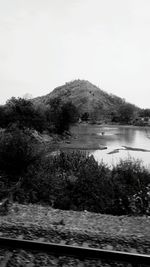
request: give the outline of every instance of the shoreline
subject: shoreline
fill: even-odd
[[[70,130],[71,134],[72,135],[68,138],[57,142],[57,146],[58,150],[104,150],[108,148],[107,146],[107,142],[110,138],[114,138],[114,136],[118,136],[117,132],[111,135],[109,133],[109,127],[113,129],[113,128],[117,127],[121,128],[142,129],[141,127],[143,127],[145,130],[150,128],[148,125],[147,127],[130,125],[110,124],[100,124],[102,125],[94,124],[82,123],[74,125]],[[123,142],[121,143],[123,144],[118,146],[123,148],[122,149],[122,150],[147,152],[150,152],[150,150],[137,147],[125,146]],[[119,152],[121,149],[116,146],[115,150],[114,154],[115,153]],[[103,128],[105,132],[104,134],[100,134],[101,130],[103,130]],[[84,127],[87,127],[90,131],[86,131]],[[80,126],[82,130],[82,126],[84,131],[80,130]],[[112,153],[108,152],[113,155],[113,150]]]

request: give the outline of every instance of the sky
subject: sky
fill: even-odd
[[[150,0],[0,0],[0,104],[3,104],[8,99],[13,96],[18,97],[22,97],[27,93],[34,97],[44,95],[50,92],[56,87],[62,85],[67,82],[77,79],[82,79],[87,80],[98,86],[109,93],[115,94],[143,108],[150,108]]]

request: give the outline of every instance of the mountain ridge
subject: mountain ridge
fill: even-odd
[[[91,116],[96,115],[97,119],[104,115],[117,111],[121,104],[125,103],[124,99],[112,94],[110,94],[89,82],[90,81],[84,80],[73,80],[75,81],[68,82],[65,84],[61,86],[56,87],[53,91],[48,94],[44,96],[42,96],[32,99],[32,101],[36,104],[43,104],[47,105],[50,101],[50,100],[58,97],[61,98],[62,102],[65,102],[70,101],[76,106],[78,110],[80,115],[86,112]]]

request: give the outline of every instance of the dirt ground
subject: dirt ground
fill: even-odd
[[[86,211],[82,212],[57,210],[50,207],[44,207],[40,205],[22,205],[15,203],[10,208],[8,214],[0,217],[0,236],[11,237],[16,237],[22,239],[38,240],[44,242],[53,242],[63,244],[78,246],[98,248],[136,253],[142,253],[150,254],[150,217],[139,217],[117,216],[99,214],[91,213]],[[99,261],[92,262],[87,260],[83,262],[76,259],[71,259],[71,258],[47,256],[39,253],[35,255],[33,253],[20,250],[21,251],[15,251],[10,254],[6,251],[0,251],[0,259],[4,260],[7,254],[11,258],[11,262],[16,262],[16,257],[19,261],[31,263],[29,266],[78,266],[78,267],[87,266],[133,266],[131,265],[122,265],[106,263]],[[43,265],[42,259],[47,258],[47,264]],[[20,263],[17,266],[28,266]],[[15,266],[10,264],[9,264],[5,266]],[[52,264],[48,263],[49,262],[54,263]]]

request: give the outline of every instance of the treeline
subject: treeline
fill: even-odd
[[[150,117],[150,109],[141,109],[139,113],[139,116],[142,117]]]
[[[147,114],[145,110],[141,110],[129,103],[123,102],[121,104],[117,106],[115,110],[109,111],[111,110],[101,110],[101,108],[95,108],[92,113],[84,112],[80,117],[82,121],[89,121],[92,123],[97,123],[100,119],[110,123],[111,122],[113,122],[123,124],[133,124],[134,120],[139,117],[142,117],[143,114]]]
[[[143,117],[147,120],[150,116],[150,109],[139,109],[133,105],[129,103],[124,102],[119,105],[117,109],[111,112],[105,111],[101,111],[100,109],[96,109],[90,114],[87,112],[80,114],[77,108],[73,104],[72,102],[62,102],[60,98],[56,98],[48,100],[45,104],[35,104],[32,101],[21,98],[14,98],[14,97],[7,101],[6,105],[0,105],[0,128],[6,128],[15,123],[20,128],[24,128],[34,129],[40,132],[47,131],[50,133],[54,133],[61,134],[69,129],[70,124],[77,122],[80,118],[81,121],[89,121],[95,124],[98,120],[98,116],[104,119],[104,120],[124,124],[136,124],[138,120]]]
[[[67,153],[62,152],[56,156],[46,157],[40,149],[29,130],[19,129],[16,128],[11,130],[6,130],[1,133],[0,140],[0,200],[8,196],[14,201],[21,203],[38,203],[53,206],[51,207],[62,209],[83,211],[85,210],[93,212],[103,213],[117,215],[137,215],[150,214],[150,172],[138,161],[122,161],[111,169],[107,167],[104,163],[98,164],[94,157],[80,151]]]
[[[34,129],[40,132],[46,131],[54,133],[61,134],[69,129],[70,124],[76,122],[78,119],[78,112],[75,106],[70,102],[63,103],[60,98],[53,99],[48,102],[47,105],[34,105],[31,101],[21,98],[14,98],[14,97],[7,101],[6,105],[0,106],[0,127],[5,128],[9,127],[13,124],[16,124],[18,128],[23,128]]]
[[[111,118],[112,122],[116,122],[120,123],[129,124],[133,123],[133,120],[138,116],[139,110],[138,108],[137,108],[133,105],[129,103],[123,102],[125,103],[123,103],[119,106],[117,110],[113,111],[111,114]]]
[[[129,103],[123,103],[117,108],[119,109],[112,112],[111,113],[111,118],[112,122],[115,122],[129,124],[135,124],[143,126],[144,124],[143,125],[141,119],[142,117],[145,122],[150,118],[150,109],[142,109],[138,108],[133,105]]]

